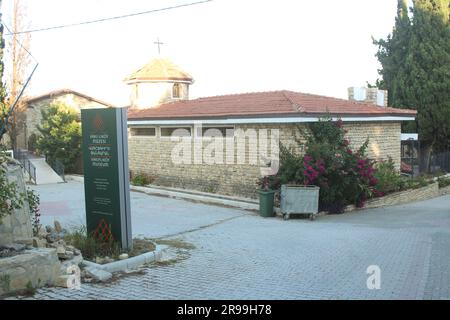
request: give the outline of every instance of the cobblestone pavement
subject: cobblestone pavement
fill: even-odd
[[[127,276],[108,284],[83,284],[80,290],[46,288],[38,290],[32,299],[450,299],[450,195],[436,199],[388,208],[364,210],[342,215],[320,217],[314,222],[304,219],[292,219],[286,222],[279,218],[264,218],[238,210],[232,210],[227,219],[219,219],[211,226],[180,234],[174,237],[196,245],[194,250],[189,250],[189,257],[174,264],[152,266],[145,269],[143,274]],[[369,265],[378,265],[381,270],[381,290],[369,290],[366,285],[368,276],[366,272]],[[189,203],[190,208],[183,213],[197,220],[195,204]],[[209,206],[201,209],[212,213],[228,209]],[[158,214],[171,215],[169,210]],[[150,203],[155,198],[147,196]]]

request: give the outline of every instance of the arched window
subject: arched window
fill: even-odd
[[[175,83],[173,86],[172,94],[172,98],[180,98],[180,92],[181,88],[179,83]]]

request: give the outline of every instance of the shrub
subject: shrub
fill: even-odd
[[[85,226],[79,228],[66,235],[64,239],[66,243],[73,246],[81,251],[84,258],[91,259],[95,259],[95,257],[104,257],[108,256],[113,258],[117,258],[121,253],[121,249],[119,243],[112,241],[106,241],[102,242],[95,238],[87,235],[87,230]]]
[[[37,140],[36,146],[38,152],[45,155],[49,163],[53,163],[57,159],[63,163],[66,172],[73,172],[77,161],[81,155],[81,125],[79,121],[79,115],[68,106],[60,104],[52,104],[42,110],[42,121],[38,129],[41,135]]]
[[[306,138],[305,155],[301,156],[286,148],[282,147],[280,151],[280,169],[275,177],[270,178],[271,187],[278,187],[282,184],[290,183],[306,185],[316,185],[320,187],[319,204],[319,209],[333,213],[342,213],[346,205],[353,204],[359,207],[363,206],[368,198],[379,194],[375,187],[378,182],[375,176],[374,162],[366,157],[365,152],[368,145],[368,140],[357,150],[351,150],[350,143],[345,137],[346,132],[343,127],[343,122],[339,120],[335,122],[329,118],[325,118],[316,123],[312,123],[307,126],[306,130],[299,126],[300,133]]]
[[[443,178],[438,178],[438,180],[439,188],[443,188],[449,186],[450,186],[450,177],[441,177]]]
[[[401,175],[399,171],[395,167],[395,165],[391,157],[386,161],[381,161],[376,164],[376,170],[374,175],[377,180],[376,188],[381,196],[386,194],[403,190],[407,187],[410,179]]]
[[[15,209],[20,209],[24,204],[24,196],[21,192],[20,194],[16,184],[16,183],[8,181],[6,173],[6,167],[8,160],[6,154],[0,145],[0,225],[2,219],[4,216],[12,214]]]
[[[131,183],[136,186],[145,186],[151,183],[154,179],[150,176],[144,173],[139,173],[135,174],[132,174],[132,176]]]
[[[28,188],[27,193],[27,199],[29,206],[34,236],[37,236],[40,228],[41,228],[40,220],[40,216],[41,216],[39,207],[40,201],[39,195],[34,191]]]

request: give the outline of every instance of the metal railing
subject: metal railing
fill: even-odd
[[[66,182],[65,177],[65,167],[61,161],[57,159],[51,160],[46,157],[46,161],[55,172],[61,177],[64,182]]]
[[[36,184],[36,169],[34,165],[33,165],[28,157],[28,156],[27,152],[25,152],[19,149],[13,151],[14,156],[16,160],[18,160],[21,164],[24,170],[28,173],[30,182]]]
[[[438,153],[431,156],[430,162],[430,166],[431,172],[442,171],[449,173],[450,171],[450,151],[448,152]]]

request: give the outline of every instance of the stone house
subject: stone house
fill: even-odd
[[[377,160],[392,158],[399,169],[400,165],[401,122],[415,120],[416,110],[396,109],[378,105],[385,104],[386,93],[382,91],[364,90],[356,88],[349,89],[350,100],[339,99],[290,91],[280,91],[238,94],[210,97],[189,100],[188,90],[193,81],[190,76],[167,60],[152,61],[137,77],[129,77],[127,83],[132,86],[132,97],[128,115],[129,137],[129,162],[132,173],[144,173],[154,178],[153,184],[246,197],[256,197],[256,182],[278,158],[278,142],[288,147],[296,145],[295,138],[302,139],[296,127],[311,122],[317,122],[320,118],[328,115],[342,119],[352,146],[358,148],[369,138],[368,156]],[[183,95],[179,95],[179,81],[183,81]],[[144,86],[150,93],[146,96],[141,95]],[[138,102],[134,99],[138,94],[140,98]]]
[[[62,89],[54,91],[45,94],[26,99],[26,108],[25,123],[20,133],[17,138],[18,148],[23,149],[29,149],[30,145],[29,145],[35,138],[29,138],[39,134],[37,127],[41,122],[42,118],[41,111],[52,103],[63,103],[71,108],[78,113],[84,108],[101,108],[112,107],[112,105],[76,91],[68,89]]]

